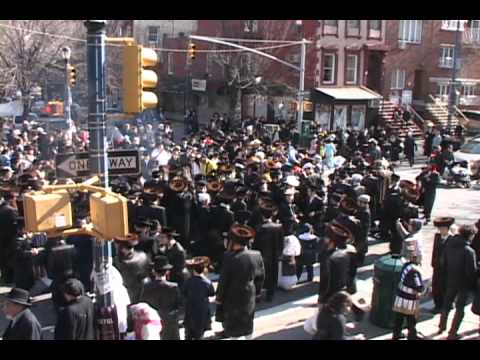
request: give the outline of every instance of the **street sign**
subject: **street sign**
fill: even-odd
[[[65,154],[58,154],[56,157],[56,178],[64,178],[85,177],[90,176],[89,160],[88,162],[89,154],[87,153],[69,153]],[[140,174],[140,159],[138,150],[120,150],[116,151],[109,151],[108,156],[109,176],[136,175]]]
[[[197,91],[206,91],[207,84],[206,80],[198,79],[192,79],[192,90]]]

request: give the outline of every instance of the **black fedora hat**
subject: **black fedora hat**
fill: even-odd
[[[6,299],[11,302],[14,303],[29,307],[32,305],[30,296],[28,291],[24,289],[18,288],[14,288],[6,295]]]
[[[162,228],[162,234],[168,235],[173,237],[175,236],[179,236],[179,235],[173,228],[166,226]]]
[[[122,246],[132,248],[138,245],[139,241],[139,238],[137,234],[133,234],[131,233],[124,236],[117,237],[113,240],[120,246]]]
[[[169,262],[168,257],[161,255],[154,257],[154,262],[153,267],[154,271],[163,271],[172,269],[173,267]]]

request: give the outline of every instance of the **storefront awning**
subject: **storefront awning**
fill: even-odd
[[[336,100],[369,100],[382,99],[383,97],[379,94],[365,87],[323,87],[319,88],[315,88],[315,91],[322,93]]]

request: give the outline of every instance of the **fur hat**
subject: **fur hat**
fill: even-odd
[[[435,227],[450,227],[453,223],[454,225],[455,220],[453,217],[439,217],[434,219],[433,223]]]

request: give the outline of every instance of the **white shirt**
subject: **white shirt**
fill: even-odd
[[[171,157],[171,155],[168,151],[164,150],[160,150],[156,148],[156,149],[153,150],[151,154],[151,159],[155,161],[157,161],[159,166],[164,166],[168,165],[168,163]]]
[[[290,236],[286,236],[284,240],[284,244],[283,255],[288,256],[299,256],[301,253],[301,245],[298,239],[295,235],[288,235]]]

